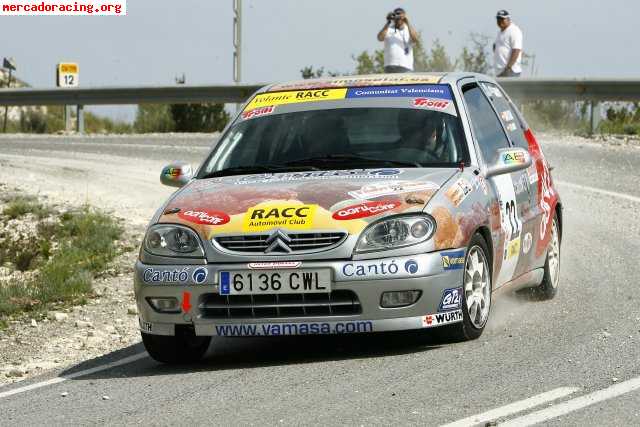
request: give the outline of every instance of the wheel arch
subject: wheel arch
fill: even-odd
[[[560,241],[562,241],[563,227],[563,206],[561,202],[557,202],[555,208],[555,212],[558,220],[558,224]]]
[[[494,250],[492,241],[491,234],[489,227],[485,225],[479,227],[475,230],[474,234],[479,234],[485,241],[489,253],[487,254],[489,258],[488,263],[490,268],[491,276],[492,280],[490,281],[493,289],[493,274]]]

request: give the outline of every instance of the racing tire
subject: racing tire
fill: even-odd
[[[159,362],[170,364],[178,364],[193,363],[202,359],[208,349],[211,342],[212,337],[206,337],[196,336],[192,328],[182,328],[176,327],[175,336],[168,336],[154,335],[142,332],[141,333],[143,344],[146,350],[153,359]]]
[[[548,300],[553,299],[556,295],[558,290],[560,270],[560,255],[561,239],[559,231],[557,216],[555,213],[552,220],[551,237],[544,267],[544,273],[542,282],[537,288],[539,295],[542,300]]]
[[[489,251],[485,239],[477,232],[472,238],[467,249],[463,274],[462,314],[463,318],[462,322],[447,326],[436,328],[437,336],[442,339],[456,341],[465,341],[477,339],[481,336],[488,321],[491,307],[492,279],[492,263]]]

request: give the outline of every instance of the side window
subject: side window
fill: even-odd
[[[509,143],[498,118],[492,108],[490,103],[477,85],[463,87],[463,94],[475,135],[484,159],[488,163],[492,163],[496,158],[498,149],[509,147]]]
[[[525,129],[523,127],[519,113],[515,107],[506,96],[499,86],[484,81],[482,84],[485,90],[485,92],[493,103],[508,134],[510,139],[516,147],[528,149],[528,143],[524,134]]]

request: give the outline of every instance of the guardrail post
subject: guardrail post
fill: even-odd
[[[600,123],[601,119],[601,106],[600,102],[596,101],[590,101],[590,135],[593,135],[596,131]]]
[[[71,106],[65,104],[64,108],[64,112],[65,132],[67,132],[68,133],[72,131],[72,121]]]
[[[80,134],[84,134],[85,130],[84,119],[84,106],[82,105],[77,105],[77,132]]]

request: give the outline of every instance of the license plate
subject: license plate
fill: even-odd
[[[258,271],[252,270],[230,271],[223,271],[219,273],[220,295],[279,294],[304,293],[329,293],[331,289],[331,272],[328,268],[319,270],[270,270]]]

